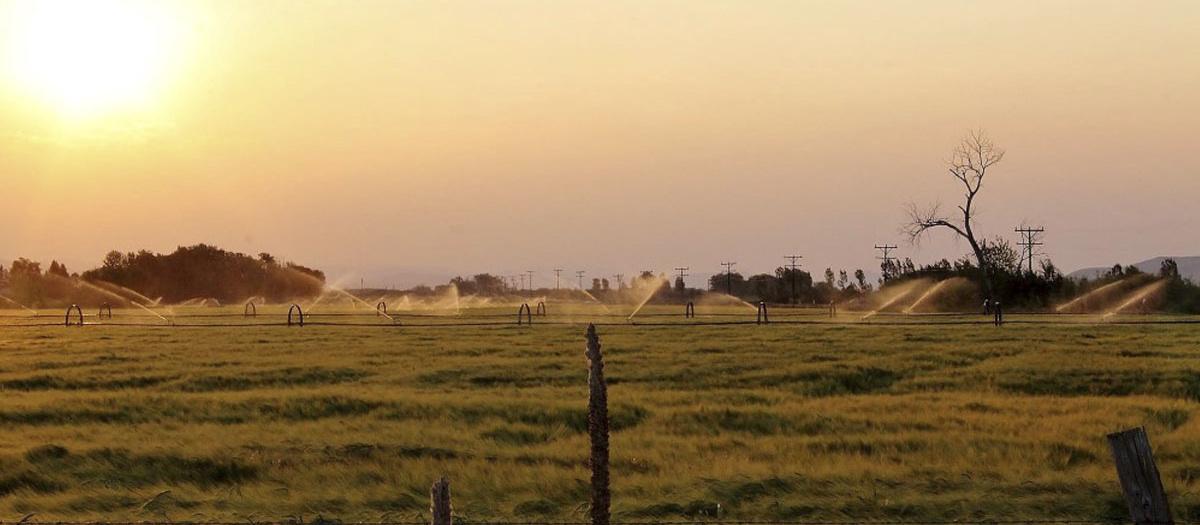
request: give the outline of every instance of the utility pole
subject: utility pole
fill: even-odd
[[[521,273],[523,274],[519,274],[520,280],[520,286],[517,291],[524,291],[525,287],[525,274]]]
[[[563,269],[559,268],[555,268],[553,271],[555,272],[555,284],[555,289],[556,291],[560,289],[560,276]]]
[[[533,288],[532,280],[533,278],[533,274],[536,273],[532,270],[525,270],[528,275],[528,289],[532,294]]]
[[[799,266],[796,262],[804,256],[799,255],[785,255],[784,258],[789,260],[789,265],[787,266],[791,271],[791,299],[793,304],[797,304],[796,276]]]
[[[891,250],[899,248],[895,245],[882,244],[884,245],[875,244],[874,248],[882,252],[882,256],[876,258],[883,261],[882,266],[886,268],[890,267],[890,262],[896,260],[896,258],[890,255]],[[889,277],[885,269],[883,278],[886,282]]]
[[[1035,254],[1036,247],[1044,245],[1040,238],[1045,231],[1044,227],[1035,227],[1023,226],[1014,229],[1014,232],[1021,234],[1022,238],[1017,244],[1023,248],[1023,254],[1027,260],[1030,273],[1033,273],[1033,258]]]
[[[622,274],[618,273],[611,276],[616,280],[617,289],[623,288],[624,284],[623,278],[625,274]]]
[[[725,267],[727,276],[727,294],[733,297],[732,290],[732,267],[736,265],[736,262],[721,262],[720,264]]]
[[[689,269],[689,267],[676,267],[673,269],[679,273],[679,279],[682,283],[684,279],[690,274],[686,273]],[[686,288],[686,283],[684,283],[684,288]]]
[[[583,286],[583,278],[585,274],[585,271],[581,270],[579,270],[575,272],[578,279],[578,285],[580,290],[586,290]]]

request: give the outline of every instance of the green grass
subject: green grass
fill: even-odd
[[[452,480],[455,511],[463,519],[580,519],[587,515],[586,373],[582,325],[504,326],[447,328],[258,327],[202,328],[84,327],[0,328],[0,518],[13,519],[34,511],[39,519],[266,520],[297,516],[355,520],[408,519],[428,515],[428,486],[443,473]],[[807,324],[759,326],[601,326],[610,390],[615,518],[640,520],[721,517],[751,519],[819,519],[1122,518],[1125,513],[1104,439],[1105,432],[1147,425],[1177,518],[1200,518],[1200,329],[1193,325],[1114,325],[912,326]]]

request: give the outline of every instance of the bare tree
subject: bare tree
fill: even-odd
[[[976,236],[973,223],[976,211],[974,205],[988,170],[1003,159],[1005,152],[996,146],[982,130],[970,131],[955,149],[947,163],[950,174],[965,187],[964,202],[957,207],[959,217],[955,218],[942,212],[940,203],[923,207],[910,203],[907,210],[909,219],[903,230],[914,243],[919,242],[926,233],[935,228],[947,228],[968,242],[976,258],[983,277],[984,292],[987,297],[992,297],[991,269],[985,253],[984,239]]]

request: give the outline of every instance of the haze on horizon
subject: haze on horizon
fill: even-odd
[[[552,268],[587,269],[590,276],[687,265],[696,275],[719,271],[719,261],[735,260],[743,273],[771,272],[789,252],[803,254],[806,269],[877,269],[873,244],[888,241],[919,262],[958,257],[969,249],[941,232],[919,247],[906,245],[898,231],[907,201],[955,203],[960,191],[942,163],[967,129],[983,128],[1007,153],[981,193],[979,225],[990,239],[1026,220],[1048,228],[1046,253],[1063,269],[1200,252],[1199,178],[1195,161],[1200,109],[1200,3],[1187,1],[918,2],[665,1],[545,2],[138,2],[60,3],[31,16],[29,1],[0,0],[0,226],[0,257],[64,261],[74,270],[97,265],[108,249],[165,251],[199,241],[253,254],[263,250],[339,274],[456,273],[537,271],[544,284]],[[106,47],[44,37],[82,29]],[[75,72],[54,62],[90,53],[94,59]],[[155,20],[132,33],[132,19]]]

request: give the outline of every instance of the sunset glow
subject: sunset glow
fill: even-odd
[[[32,98],[67,116],[88,116],[148,105],[167,80],[167,75],[180,44],[180,35],[176,22],[165,3],[112,0],[81,2],[61,0],[18,2],[8,7],[9,69],[13,82]]]

